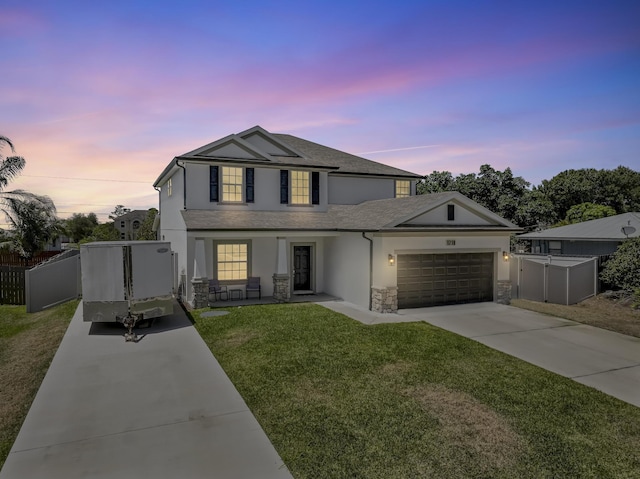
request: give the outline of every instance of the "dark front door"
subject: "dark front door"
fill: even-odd
[[[311,246],[294,246],[294,291],[311,291]]]

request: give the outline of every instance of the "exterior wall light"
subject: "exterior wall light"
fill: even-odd
[[[395,262],[395,257],[391,254],[389,254],[388,257],[388,262],[390,266],[394,266]]]
[[[503,251],[502,254],[504,262],[505,261],[509,261],[509,253],[507,251]]]

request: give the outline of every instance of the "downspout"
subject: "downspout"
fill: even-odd
[[[368,240],[370,244],[369,253],[370,258],[369,259],[369,290],[368,292],[369,306],[368,308],[371,312],[372,308],[372,292],[371,294],[373,283],[373,240],[365,235],[366,232],[362,231],[362,237],[367,240]]]
[[[183,164],[180,164],[179,160],[176,160],[176,166],[177,166],[183,170],[183,209],[186,210],[186,204],[187,194],[186,189],[187,185],[186,180],[186,170]]]
[[[161,188],[155,187],[154,185],[154,189],[158,192],[158,212],[152,226],[152,231],[156,232],[156,239],[160,239],[158,237],[158,230],[160,225],[161,209]]]

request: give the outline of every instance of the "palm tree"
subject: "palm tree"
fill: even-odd
[[[44,243],[50,239],[55,232],[57,222],[55,205],[51,199],[47,196],[38,195],[22,190],[5,191],[6,185],[24,169],[26,162],[23,157],[13,155],[5,157],[1,154],[3,147],[9,146],[11,153],[15,153],[14,145],[9,138],[0,135],[0,209],[5,215],[13,229],[13,237],[11,242],[16,250],[23,256],[29,257],[39,250]]]

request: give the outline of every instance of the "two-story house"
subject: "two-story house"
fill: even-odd
[[[177,157],[170,162],[154,183],[160,197],[159,239],[170,241],[177,255],[178,273],[188,300],[195,308],[206,305],[208,279],[216,279],[230,287],[242,288],[248,277],[260,277],[263,294],[284,302],[295,294],[326,293],[366,308],[386,312],[404,308],[477,301],[509,300],[510,291],[508,257],[510,235],[517,227],[457,192],[416,196],[416,185],[419,175],[330,148],[291,135],[271,133],[257,126],[240,133],[230,135]]]
[[[138,232],[148,213],[146,210],[132,210],[114,219],[114,227],[118,230],[121,240],[136,240],[137,238]]]

